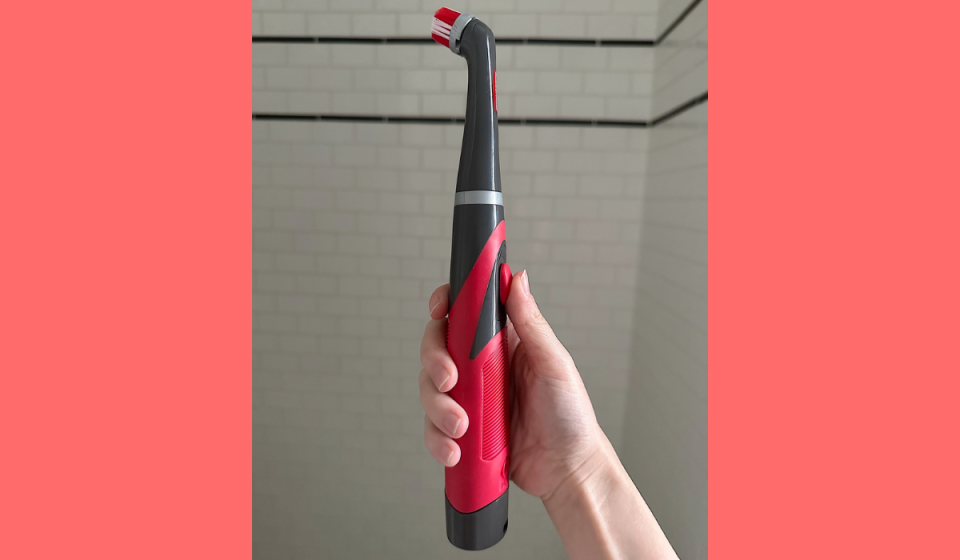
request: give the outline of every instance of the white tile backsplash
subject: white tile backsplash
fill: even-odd
[[[708,103],[701,104],[654,127],[648,137],[648,169],[642,206],[643,215],[631,347],[631,369],[624,428],[626,436],[620,456],[681,558],[707,558],[707,496],[708,226]],[[656,115],[707,91],[706,0],[700,3],[656,51],[653,100]]]
[[[417,395],[418,347],[426,317],[426,299],[448,276],[452,206],[462,131],[459,125],[331,122],[253,121],[254,557],[409,558],[467,557],[445,541],[442,505],[443,473],[422,447],[422,412]],[[601,423],[682,558],[706,558],[707,240],[707,107],[705,103],[653,129],[501,125],[499,134],[510,264],[517,270],[526,268],[544,313],[577,361]],[[501,117],[649,119],[706,90],[706,2],[702,2],[660,48],[504,45],[498,48],[498,104]],[[253,44],[253,112],[460,116],[465,109],[465,62],[435,44],[276,44]],[[651,38],[689,4],[681,0],[468,0],[456,6],[485,20],[501,36]],[[419,0],[259,0],[254,3],[254,32],[273,35],[425,36],[436,4]],[[540,502],[515,489],[511,493],[511,528],[496,553],[503,558],[564,558],[563,548]]]
[[[253,44],[255,73],[263,73],[267,80],[255,82],[253,112],[269,112],[281,110],[303,111],[311,107],[323,108],[332,113],[369,113],[412,116],[455,116],[463,113],[466,102],[467,77],[464,61],[446,50],[432,45],[278,44]],[[501,49],[509,55],[498,59],[498,110],[501,118],[526,117],[602,118],[618,120],[643,120],[649,118],[653,77],[652,71],[637,68],[652,65],[651,50],[628,47],[586,47],[522,46]]]

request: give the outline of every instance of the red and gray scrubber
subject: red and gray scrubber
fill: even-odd
[[[496,56],[494,35],[486,25],[471,15],[443,8],[436,12],[431,29],[434,40],[467,60],[468,86],[466,115],[455,198],[450,278],[448,349],[458,369],[459,379],[449,395],[464,408],[470,421],[468,431],[457,441],[462,451],[459,463],[445,472],[446,528],[449,541],[460,549],[479,550],[491,547],[502,539],[507,530],[509,474],[509,374],[505,304],[512,275],[506,261],[505,229],[500,174],[496,96]]]

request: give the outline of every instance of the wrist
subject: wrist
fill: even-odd
[[[635,552],[630,535],[635,528],[631,526],[633,515],[638,509],[634,500],[639,498],[610,443],[604,438],[599,450],[590,457],[575,474],[569,477],[542,501],[560,536],[568,555],[572,560],[633,557]],[[625,479],[632,493],[625,485]]]
[[[678,560],[675,553],[608,440],[601,434],[598,447],[551,492],[543,497],[543,502],[571,560],[591,559],[640,558]]]
[[[601,436],[602,440],[597,449],[588,455],[580,466],[573,471],[550,493],[541,499],[552,518],[556,512],[561,512],[573,504],[589,505],[602,503],[608,493],[614,489],[626,473],[613,448],[605,436]]]

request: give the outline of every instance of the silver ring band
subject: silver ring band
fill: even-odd
[[[467,24],[474,19],[474,16],[470,14],[462,13],[454,22],[451,28],[449,40],[449,49],[455,54],[460,55],[460,50],[461,36]]]
[[[454,206],[465,204],[487,204],[503,206],[503,202],[502,193],[497,191],[477,190],[467,191],[456,192]]]

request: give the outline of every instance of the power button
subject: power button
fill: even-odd
[[[513,274],[508,264],[504,263],[500,265],[500,299],[503,304],[505,304],[509,295],[511,285],[512,285]]]

